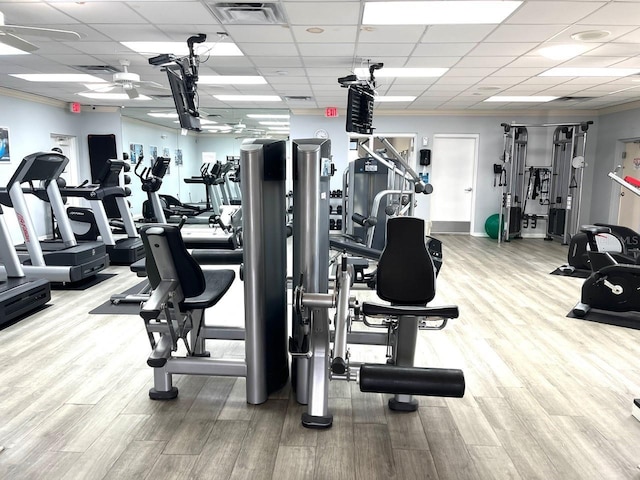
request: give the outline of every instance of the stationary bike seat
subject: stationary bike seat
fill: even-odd
[[[595,236],[595,235],[603,233],[611,233],[611,229],[609,227],[593,225],[584,225],[580,227],[580,231],[586,234],[590,234]]]

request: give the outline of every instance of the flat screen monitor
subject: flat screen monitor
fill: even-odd
[[[348,97],[346,125],[346,132],[370,135],[373,131],[372,123],[373,121],[373,116],[374,94],[372,89],[366,85],[350,85],[348,92]]]
[[[197,104],[197,97],[195,82],[190,81],[186,74],[182,64],[179,62],[175,64],[166,66],[166,70],[172,94],[178,115],[180,125],[182,129],[200,131],[201,127]]]

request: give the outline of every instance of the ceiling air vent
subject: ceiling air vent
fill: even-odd
[[[207,4],[219,21],[225,25],[264,25],[287,24],[283,11],[278,3],[258,3],[252,2],[248,3],[236,2],[212,2]]]
[[[308,96],[286,96],[284,97],[286,100],[293,101],[308,101],[312,100],[312,97]]]
[[[108,65],[75,65],[74,68],[91,73],[98,74],[111,74],[121,72],[118,68]]]

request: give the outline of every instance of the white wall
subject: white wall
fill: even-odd
[[[80,178],[88,177],[89,169],[86,136],[91,133],[113,133],[120,137],[120,125],[119,112],[107,113],[87,111],[80,114],[72,114],[61,104],[40,102],[0,95],[0,126],[9,128],[10,152],[11,162],[0,162],[0,186],[6,187],[8,181],[24,156],[40,151],[47,151],[52,148],[51,133],[77,137],[78,143],[78,157]],[[27,199],[36,230],[40,236],[51,233],[49,208],[30,195]],[[6,207],[4,218],[8,225],[14,243],[22,243],[23,240],[13,211]]]
[[[503,147],[503,137],[501,123],[515,122],[532,124],[565,122],[596,121],[589,131],[589,140],[587,148],[587,164],[595,163],[596,141],[600,121],[593,116],[516,116],[505,112],[505,116],[474,115],[434,115],[430,116],[400,115],[387,116],[382,114],[374,113],[374,124],[377,132],[388,134],[395,133],[417,133],[418,149],[423,148],[421,144],[423,137],[428,137],[430,148],[434,134],[479,134],[479,162],[477,176],[475,223],[475,234],[484,235],[484,223],[487,217],[498,212],[500,199],[500,189],[493,187],[493,164],[500,162],[499,158]],[[313,137],[316,131],[321,128],[328,132],[332,143],[332,152],[338,173],[332,180],[332,189],[341,188],[341,174],[347,166],[348,143],[344,117],[330,118],[311,115],[291,115],[291,139]],[[588,199],[583,205],[581,216],[583,224],[590,216],[590,205]],[[585,176],[586,191],[590,190],[593,177],[593,169],[586,169]],[[533,155],[537,160],[544,161],[545,152],[534,149]],[[547,143],[549,155],[551,151],[551,139]],[[432,157],[432,163],[439,161]],[[539,134],[533,133],[536,139]]]
[[[161,156],[165,147],[169,149],[172,160],[170,166],[169,173],[165,176],[159,193],[163,193],[177,197],[184,203],[197,202],[204,199],[204,188],[198,188],[200,185],[186,184],[183,179],[198,175],[201,163],[200,156],[197,151],[196,138],[195,134],[181,135],[179,130],[167,128],[133,119],[122,117],[122,140],[120,144],[122,152],[129,152],[130,143],[142,144],[144,148],[144,165],[151,166],[149,150],[150,146],[156,146],[158,150],[158,155]],[[129,198],[134,216],[142,214],[142,204],[147,198],[146,193],[142,191],[140,180],[132,173],[136,165],[132,164],[132,169],[129,174],[133,179],[129,186],[133,192]],[[182,149],[183,164],[179,166],[175,164],[175,149]]]
[[[593,181],[591,193],[591,214],[589,218],[590,222],[616,223],[618,218],[619,196],[620,188],[606,175],[614,170],[616,166],[622,163],[623,141],[627,141],[640,138],[640,109],[634,109],[600,116],[598,120],[596,159],[593,163]]]

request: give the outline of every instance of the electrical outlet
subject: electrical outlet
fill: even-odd
[[[429,137],[423,137],[422,140],[422,144],[424,147],[428,146],[429,139],[427,138]]]

